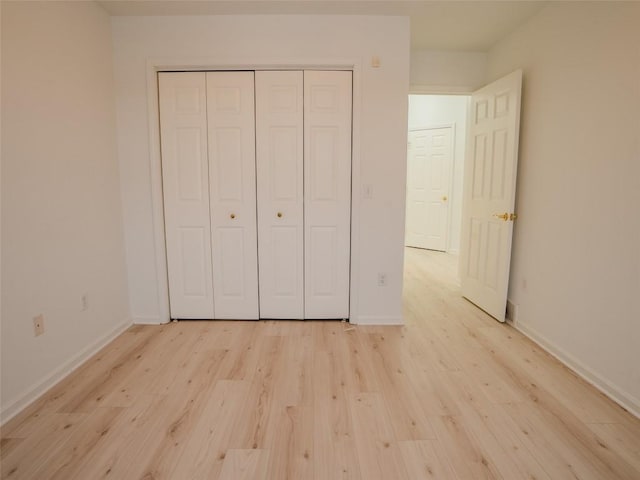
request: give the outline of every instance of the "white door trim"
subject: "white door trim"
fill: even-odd
[[[422,127],[413,127],[408,129],[409,132],[438,129],[443,128],[451,128],[451,144],[450,148],[451,160],[449,167],[449,202],[453,198],[454,186],[455,156],[456,128],[456,122],[451,123],[435,124]],[[447,212],[446,240],[445,251],[447,254],[450,250],[451,238],[452,214],[451,201]]]
[[[453,95],[468,96],[472,94],[477,88],[465,86],[429,85],[410,85],[409,90],[409,95]]]
[[[157,322],[149,321],[149,323],[168,323],[170,319],[169,296],[164,223],[158,99],[157,73],[161,71],[251,70],[303,70],[307,69],[332,70],[349,70],[353,71],[352,155],[351,228],[350,292],[350,322],[357,325],[359,316],[358,282],[360,205],[358,201],[361,197],[360,149],[361,101],[361,58],[275,58],[249,59],[169,57],[165,58],[148,59],[146,64],[148,129],[149,135],[149,159],[154,246],[158,299],[158,315]]]

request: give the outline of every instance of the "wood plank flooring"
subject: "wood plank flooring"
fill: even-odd
[[[405,327],[364,327],[335,322],[182,322],[159,326],[134,326],[2,428],[0,450],[2,479],[218,479],[231,480],[332,479],[506,479],[640,479],[640,421],[602,395],[509,326],[498,323],[460,297],[452,259],[448,255],[414,249],[406,249]]]

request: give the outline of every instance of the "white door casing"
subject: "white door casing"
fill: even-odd
[[[522,72],[518,70],[473,93],[470,107],[469,142],[466,156],[460,266],[462,292],[465,297],[501,322],[505,319],[513,227],[517,168]]]
[[[453,127],[439,127],[409,131],[407,181],[406,246],[443,251],[448,247],[450,191],[451,184],[453,132]]]
[[[260,296],[260,318],[304,319],[304,253],[303,180],[303,71],[257,71],[256,76],[256,124],[258,223],[258,237]]]
[[[206,72],[207,94],[210,211],[211,215],[211,244],[213,268],[214,302],[214,319],[259,319],[256,209],[254,72]]]
[[[194,319],[214,317],[210,239],[209,186],[207,151],[207,121],[205,72],[185,73],[158,73],[158,79],[164,202],[165,208],[165,230],[170,300],[170,318]]]
[[[305,318],[311,319],[332,318],[349,318],[351,191],[352,71],[304,71],[304,190]]]

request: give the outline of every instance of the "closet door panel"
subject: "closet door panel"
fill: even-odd
[[[209,184],[207,149],[207,122],[205,73],[196,72],[192,73],[158,73],[159,91],[160,123],[165,225],[171,318],[193,319],[214,317],[210,239]]]
[[[207,94],[209,175],[215,319],[258,319],[258,289],[257,256],[255,151],[254,72],[207,72],[206,76]]]
[[[259,256],[260,318],[302,319],[304,315],[303,174],[303,73],[292,71],[258,71],[256,77],[256,151],[258,214],[258,248]]]
[[[304,184],[305,266],[305,318],[349,318],[351,186],[352,80],[352,73],[344,71],[304,71],[304,98],[305,106],[304,129],[304,161],[305,179]]]

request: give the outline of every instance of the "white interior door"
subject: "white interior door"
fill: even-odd
[[[449,193],[451,182],[452,158],[452,127],[436,128],[409,131],[407,181],[406,246],[443,251],[447,249],[449,222]]]
[[[460,269],[463,295],[498,320],[504,322],[508,287],[513,227],[518,150],[522,72],[517,71],[479,90],[472,95],[471,104],[469,143],[465,169],[463,218]]]
[[[206,83],[204,72],[188,73],[158,73],[164,207],[171,318],[193,319],[200,318],[214,318],[214,309],[212,280],[207,143]]]
[[[254,72],[207,72],[206,76],[207,86],[208,141],[209,163],[209,177],[215,318],[220,319],[258,319],[258,280],[256,214],[255,132]]]
[[[303,171],[303,73],[299,71],[257,71],[256,76],[256,134],[258,194],[258,237],[260,296],[260,318],[304,319],[304,266]]]
[[[352,73],[347,71],[304,71],[304,173],[305,285],[305,318],[349,318],[350,233],[351,206],[351,143],[352,121]]]

